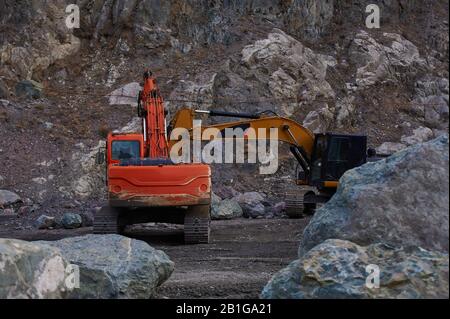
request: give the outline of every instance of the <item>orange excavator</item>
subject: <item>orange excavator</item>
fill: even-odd
[[[165,118],[166,114],[163,101],[155,79],[150,71],[144,73],[144,84],[138,98],[138,115],[142,120],[142,132],[124,134],[108,133],[106,148],[107,183],[108,189],[108,205],[104,206],[94,217],[94,233],[99,234],[120,233],[126,225],[147,222],[159,222],[184,223],[184,241],[189,244],[208,243],[210,231],[211,179],[211,171],[209,165],[201,164],[176,164],[170,161]],[[99,154],[99,162],[104,161],[105,157]]]

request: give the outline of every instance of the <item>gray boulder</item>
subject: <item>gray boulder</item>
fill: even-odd
[[[338,191],[328,203],[318,210],[305,230],[299,252],[301,256],[312,248],[328,239],[342,239],[351,241],[361,245],[367,245],[375,243],[384,243],[396,246],[415,246],[448,253],[449,241],[449,148],[448,135],[443,135],[437,139],[405,149],[384,160],[367,164],[347,172],[341,179]]]
[[[169,278],[173,271],[175,265],[164,252],[155,249],[144,242],[118,235],[89,235],[85,236],[69,238],[53,242],[39,242],[54,247],[59,248],[65,259],[80,267],[80,288],[72,290],[68,298],[90,298],[99,299],[122,298],[142,298],[146,299],[152,296],[156,288]]]
[[[255,192],[246,192],[235,197],[232,199],[239,204],[242,209],[244,217],[249,218],[256,218],[265,216],[266,212],[265,207],[263,203],[265,201],[265,197],[261,193]]]
[[[65,295],[65,272],[67,263],[57,249],[50,247],[13,239],[0,239],[0,299],[11,298],[21,298],[31,299],[42,298],[46,299],[51,298],[63,298]]]
[[[20,196],[15,193],[12,192],[7,190],[0,190],[0,207],[4,207],[15,204],[21,201],[21,200]]]
[[[212,205],[211,210],[211,218],[214,219],[218,220],[225,219],[231,219],[240,217],[243,215],[243,211],[238,202],[232,199],[226,199],[224,200],[223,200],[218,203]]]
[[[78,214],[70,213],[66,213],[62,216],[61,221],[61,225],[66,229],[74,229],[79,228],[81,227],[83,222],[82,217]]]
[[[45,215],[40,215],[35,222],[35,227],[38,229],[47,229],[52,228],[56,226],[56,222],[55,217],[53,217]]]
[[[448,276],[449,266],[448,254],[432,252],[419,248],[397,249],[381,244],[376,244],[366,247],[362,247],[349,241],[335,240],[330,239],[312,249],[301,258],[293,262],[287,267],[276,274],[263,289],[261,297],[271,299],[316,299],[365,298],[449,298],[449,280]],[[373,270],[365,269],[370,265],[377,265],[380,271],[379,287],[367,286],[366,282],[374,284],[368,277]]]

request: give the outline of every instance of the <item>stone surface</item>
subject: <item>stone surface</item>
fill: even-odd
[[[16,85],[15,90],[16,96],[20,97],[31,98],[37,99],[41,97],[43,88],[41,84],[31,80],[25,80],[20,82]]]
[[[231,219],[241,217],[243,214],[242,208],[240,206],[238,202],[232,199],[225,199],[215,203],[213,200],[213,204],[211,208],[211,218],[214,219],[218,220],[225,219]]]
[[[301,256],[310,249],[324,241],[331,238],[348,240],[361,245],[367,245],[375,243],[385,243],[396,246],[416,246],[435,251],[448,252],[449,238],[449,154],[448,135],[443,135],[437,139],[405,149],[384,160],[367,164],[347,172],[341,179],[338,191],[328,203],[318,210],[305,230],[299,252]]]
[[[175,265],[164,252],[155,249],[144,242],[118,235],[88,235],[81,237],[74,237],[52,242],[38,242],[42,244],[59,248],[65,259],[80,267],[80,288],[72,290],[69,294],[68,298],[93,298],[97,299],[124,298],[148,299],[153,295],[155,288],[167,280],[173,271]]]
[[[23,299],[46,299],[61,298],[65,297],[65,272],[67,263],[61,255],[58,249],[46,246],[13,239],[0,239],[0,298]]]
[[[448,276],[449,266],[448,254],[429,251],[416,247],[411,247],[407,249],[397,249],[381,244],[375,244],[367,247],[363,247],[348,241],[329,239],[312,249],[303,256],[273,276],[261,293],[261,298],[278,299],[325,299],[394,298],[449,298]],[[370,273],[365,268],[370,265],[375,265],[379,267],[380,273],[379,288],[373,288],[367,287],[366,282],[375,283],[367,279]]]
[[[357,67],[356,80],[356,84],[360,87],[365,87],[370,86],[378,82],[398,82],[402,74],[410,72],[417,72],[417,69],[425,65],[425,60],[421,58],[418,48],[411,42],[402,37],[401,35],[392,33],[383,33],[382,37],[384,42],[390,45],[385,45],[372,38],[368,32],[361,30],[355,37],[349,49],[349,60]]]
[[[428,127],[439,129],[448,130],[449,110],[449,82],[447,78],[434,77],[427,75],[415,83],[415,97],[412,103],[412,110],[415,115],[419,116]]]
[[[83,222],[82,218],[79,214],[69,213],[64,213],[61,219],[61,225],[66,229],[74,229],[79,228],[82,226],[82,222]]]
[[[407,147],[406,145],[402,143],[388,142],[384,142],[383,144],[376,148],[376,153],[379,154],[387,155],[391,155],[404,149]]]
[[[411,146],[420,143],[426,142],[433,138],[434,137],[434,133],[433,132],[430,128],[424,127],[419,127],[413,131],[413,135],[409,136],[404,136],[400,139],[402,143],[408,145],[406,146]]]
[[[291,103],[287,102],[279,102],[280,106],[276,107],[275,111],[281,114],[290,116],[296,110],[292,108],[298,99],[312,101],[318,98],[333,98],[335,93],[326,79],[327,69],[336,63],[332,57],[318,54],[305,46],[302,43],[278,29],[274,29],[265,39],[257,41],[254,44],[246,46],[242,51],[241,63],[245,68],[240,68],[240,73],[247,78],[253,77],[264,83],[269,83],[269,88],[274,98],[281,99],[291,99]]]
[[[80,175],[72,184],[72,193],[83,198],[85,198],[93,195],[100,196],[105,193],[105,164],[98,165],[96,161],[96,156],[100,150],[105,150],[105,141],[100,141],[97,146],[94,147],[87,152],[83,151],[77,152],[72,155],[72,160],[77,170],[81,170]]]
[[[261,193],[255,192],[247,192],[237,196],[233,198],[240,206],[243,212],[243,216],[249,218],[254,218],[261,217],[265,216],[266,211],[265,207],[263,203],[266,198]]]
[[[115,90],[108,95],[109,103],[111,105],[126,105],[137,106],[138,92],[143,89],[138,82],[132,82],[120,88]]]
[[[326,106],[320,109],[310,112],[306,117],[302,125],[307,128],[314,133],[323,133],[327,132],[329,127],[331,123],[334,119],[334,115],[332,111]]]
[[[21,200],[20,196],[13,192],[6,190],[0,190],[0,207],[4,207],[15,204],[21,201]]]

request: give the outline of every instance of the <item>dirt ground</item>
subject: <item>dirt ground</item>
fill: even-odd
[[[175,270],[171,277],[157,291],[156,298],[258,298],[260,292],[271,276],[296,258],[301,233],[310,220],[306,219],[238,219],[226,221],[213,221],[211,228],[212,242],[208,245],[199,245],[187,246],[183,245],[183,231],[182,226],[154,225],[134,227],[128,230],[126,235],[146,241],[152,246],[167,253],[175,263]],[[66,237],[83,235],[92,232],[92,228],[83,228],[76,230],[61,230],[41,231],[33,230],[9,232],[7,237],[19,238],[26,240],[56,240]]]

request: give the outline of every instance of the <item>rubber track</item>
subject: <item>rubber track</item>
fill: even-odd
[[[120,228],[118,222],[118,214],[112,210],[103,208],[95,214],[94,219],[93,227],[94,231],[94,234],[120,234]]]
[[[210,237],[210,219],[206,218],[194,217],[186,217],[184,225],[184,239],[186,244],[208,244]]]

